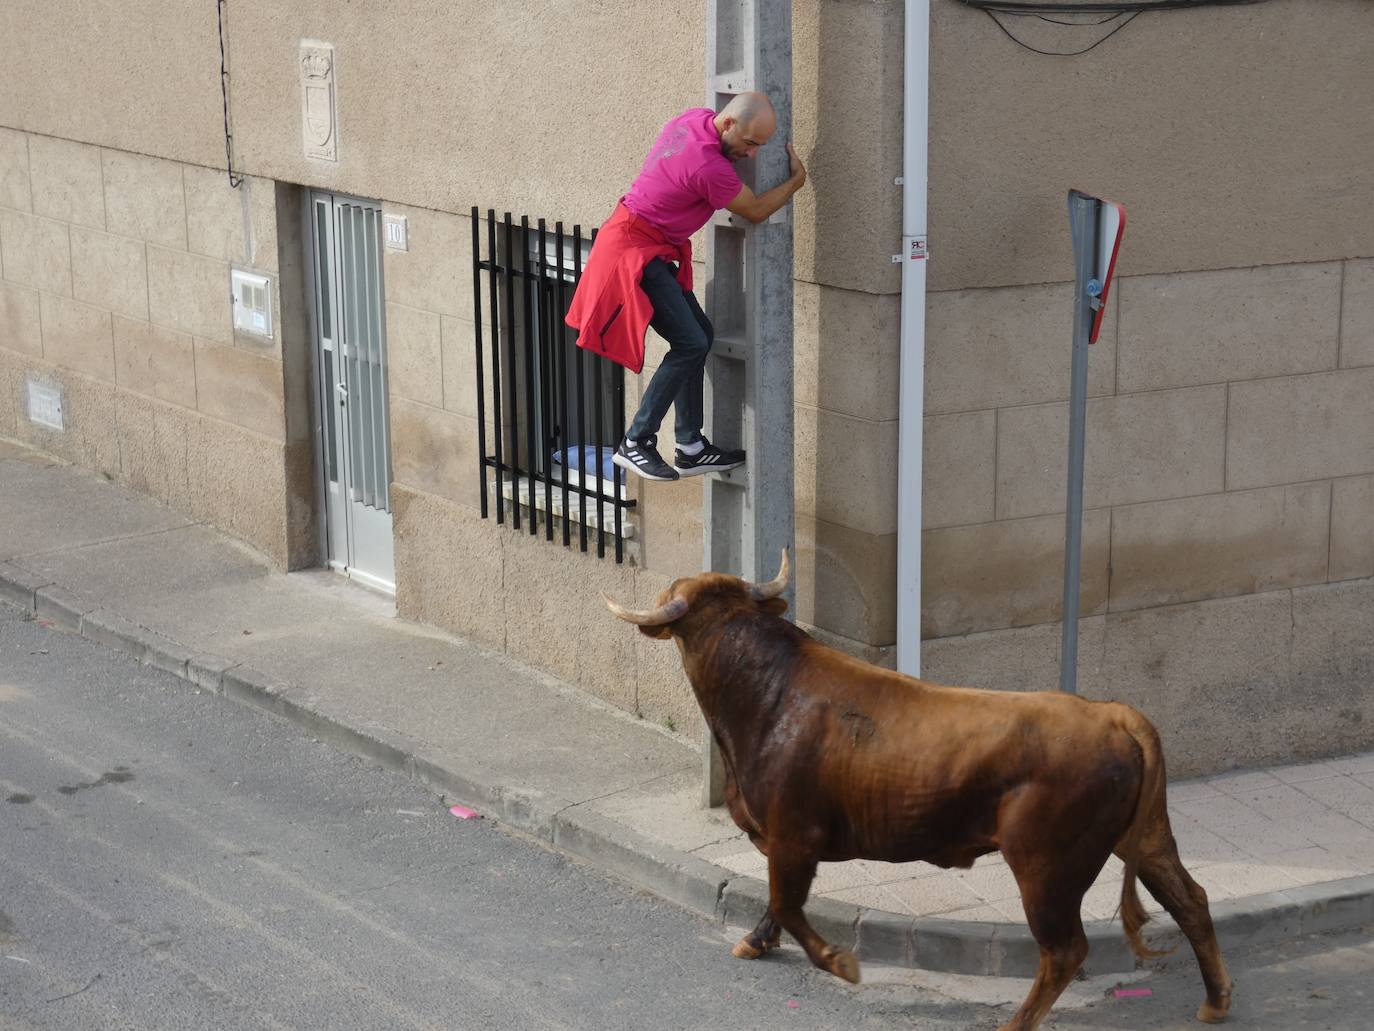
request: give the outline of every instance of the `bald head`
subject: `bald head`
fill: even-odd
[[[765,144],[776,130],[777,117],[773,104],[766,95],[760,92],[752,91],[736,95],[717,115],[713,122],[721,138],[721,148],[726,157],[733,161],[753,157],[759,147]]]
[[[765,129],[771,134],[776,125],[776,114],[772,102],[765,94],[755,91],[750,91],[735,96],[720,113],[722,117],[732,118],[745,127]]]

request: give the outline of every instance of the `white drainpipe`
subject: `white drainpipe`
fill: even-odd
[[[897,580],[897,669],[913,676],[920,674],[922,498],[927,208],[930,0],[905,0],[904,111],[902,253],[898,483]]]

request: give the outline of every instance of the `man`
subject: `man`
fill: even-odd
[[[737,95],[718,115],[707,108],[693,108],[669,121],[657,138],[639,174],[599,232],[566,319],[579,332],[578,345],[612,359],[639,373],[643,366],[645,328],[651,325],[671,348],[645,389],[639,409],[612,457],[615,464],[646,479],[664,481],[740,466],[745,460],[745,451],[718,448],[702,435],[704,365],[713,340],[713,328],[693,293],[690,238],[722,207],[757,225],[779,210],[806,181],[806,172],[790,142],[788,146],[789,179],[758,196],[740,181],[732,163],[751,157],[775,134],[776,116],[772,103],[760,92]],[[656,434],[670,404],[676,406],[674,466],[669,466],[658,451]]]

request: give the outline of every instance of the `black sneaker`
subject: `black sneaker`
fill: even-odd
[[[679,448],[675,449],[675,457],[674,464],[678,473],[682,476],[698,475],[731,469],[744,464],[747,454],[743,449],[725,450],[710,443],[703,435],[701,441],[703,449],[694,455],[688,455]]]
[[[651,436],[640,442],[633,442],[626,438],[621,441],[613,456],[613,463],[643,478],[656,481],[673,481],[679,479],[679,474],[663,460],[656,448],[656,437]]]

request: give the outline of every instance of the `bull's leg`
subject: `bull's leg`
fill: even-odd
[[[1040,948],[1040,962],[1031,990],[1014,1017],[999,1031],[1035,1031],[1079,969],[1089,949],[1080,914],[1083,897],[1107,859],[1117,828],[1080,827],[1074,849],[1068,852],[1053,846],[1055,841],[1072,840],[1067,833],[1053,833],[1054,827],[1046,828],[1043,813],[1055,814],[1054,808],[1043,795],[1025,793],[1018,800],[1019,804],[1004,815],[1001,829],[1004,835],[1002,852],[1017,881],[1030,931]]]
[[[781,928],[770,907],[756,927],[732,948],[733,956],[746,959],[757,959],[780,944]],[[750,840],[762,855],[767,856],[766,843],[760,834],[754,831],[748,831]],[[736,814],[736,822],[740,823],[740,816]]]
[[[1029,927],[1040,948],[1040,963],[1031,991],[1015,1015],[998,1031],[1035,1031],[1082,964],[1088,952],[1088,944],[1079,914],[1083,890],[1073,890],[1063,893],[1038,884],[1029,884],[1019,875]]]
[[[1162,844],[1140,857],[1139,878],[1150,893],[1170,914],[1189,940],[1198,961],[1207,994],[1197,1013],[1197,1020],[1208,1023],[1217,1023],[1225,1019],[1231,1003],[1232,983],[1218,945],[1204,889],[1193,880],[1182,864],[1171,832],[1165,832]]]
[[[756,959],[780,945],[781,928],[770,907],[765,913],[758,925],[735,945],[732,951],[735,957],[747,959]]]
[[[817,860],[786,858],[779,855],[784,849],[770,848],[769,864],[770,912],[776,919],[800,944],[814,965],[852,983],[860,983],[860,970],[858,960],[851,951],[830,945],[811,927],[804,914],[804,907],[817,867]]]

